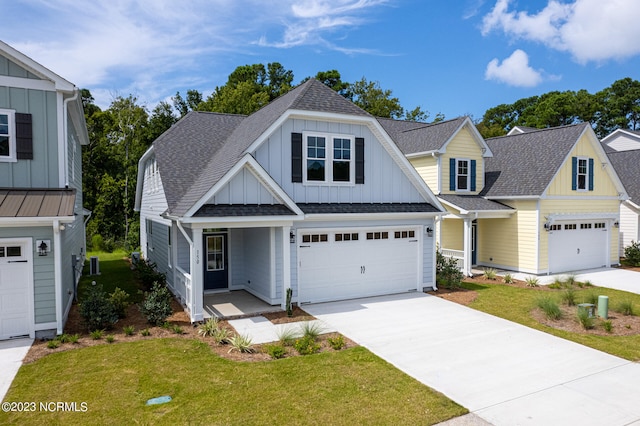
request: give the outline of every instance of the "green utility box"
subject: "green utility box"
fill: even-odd
[[[599,295],[598,300],[598,316],[604,319],[608,319],[608,296]]]

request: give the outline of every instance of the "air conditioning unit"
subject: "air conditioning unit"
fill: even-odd
[[[90,261],[90,275],[100,275],[99,266],[99,258],[96,256],[91,256]]]

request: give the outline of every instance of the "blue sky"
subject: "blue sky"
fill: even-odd
[[[106,108],[115,96],[132,94],[151,109],[159,100],[167,100],[177,92],[195,88],[207,96],[239,65],[278,62],[295,73],[294,83],[319,71],[338,69],[344,81],[353,82],[363,77],[393,91],[407,110],[418,106],[434,115],[440,112],[449,118],[467,114],[479,119],[487,108],[546,92],[585,89],[593,93],[624,77],[640,78],[640,1],[636,0],[317,0],[159,0],[147,1],[101,0],[86,3],[75,0],[3,0],[3,22],[0,28],[0,39],[80,87],[90,89],[100,107]]]

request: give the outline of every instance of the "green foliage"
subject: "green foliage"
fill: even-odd
[[[236,350],[242,353],[250,353],[254,352],[252,344],[252,340],[249,336],[245,335],[238,334],[229,338],[228,341],[231,347],[229,350],[229,352]]]
[[[598,294],[591,292],[587,293],[585,293],[583,299],[584,303],[595,305],[597,305],[598,301]]]
[[[329,337],[327,340],[332,349],[337,350],[339,350],[343,349],[346,345],[345,338],[341,335],[340,335],[333,337]]]
[[[70,341],[70,335],[64,333],[57,337],[57,338],[62,344],[67,343]]]
[[[140,333],[141,335],[146,337],[151,335],[151,332],[149,328],[146,328],[140,331]]]
[[[510,273],[506,273],[503,277],[503,282],[507,284],[511,284],[515,281]]]
[[[159,283],[161,285],[166,285],[166,275],[157,271],[157,266],[155,263],[145,259],[140,259],[140,261],[136,264],[135,269],[138,278],[142,284],[144,289],[148,291],[153,287],[155,283]]]
[[[322,326],[318,322],[306,321],[301,324],[300,328],[304,337],[308,337],[314,340],[316,340],[323,331]]]
[[[270,344],[265,346],[265,352],[273,359],[280,359],[284,357],[286,353],[286,350],[282,345],[278,344]]]
[[[105,330],[104,330],[97,329],[90,332],[90,337],[94,340],[99,340],[103,337]]]
[[[294,329],[290,327],[283,327],[278,330],[277,334],[279,342],[283,345],[290,346],[294,343],[295,339],[299,337],[299,333]]]
[[[460,288],[463,278],[463,274],[458,267],[456,259],[452,257],[446,258],[439,249],[436,252],[436,281],[438,286],[449,289],[455,289]]]
[[[177,325],[173,325],[172,330],[175,334],[179,334],[180,335],[185,333],[183,329],[179,325],[175,324]]]
[[[213,340],[217,344],[226,344],[230,342],[231,334],[229,330],[225,328],[220,327],[215,330],[212,335]]]
[[[219,321],[217,317],[211,317],[203,323],[198,326],[198,334],[205,337],[209,337],[213,336],[214,332],[219,328]]]
[[[68,335],[68,342],[74,344],[78,344],[80,336],[78,335],[80,334],[75,334],[71,335]]]
[[[134,335],[135,331],[135,327],[132,325],[127,326],[123,327],[123,332],[124,332],[126,336],[130,336]]]
[[[495,280],[497,275],[497,271],[493,268],[485,268],[483,272],[483,277],[490,280]]]
[[[561,295],[561,302],[568,306],[575,306],[576,304],[576,293],[574,289],[572,288],[568,288],[563,291]]]
[[[640,242],[636,241],[632,241],[631,245],[624,248],[625,261],[628,265],[633,266],[640,266]]]
[[[47,342],[47,348],[51,349],[55,349],[59,347],[61,343],[59,340],[55,339],[54,339]]]
[[[294,347],[300,355],[308,355],[316,353],[320,351],[320,346],[313,337],[309,336],[304,336],[294,342]]]
[[[615,311],[621,314],[626,316],[630,316],[634,315],[634,306],[632,301],[630,300],[623,300],[616,304],[615,309]]]
[[[79,311],[89,331],[98,329],[109,328],[118,321],[118,315],[113,305],[102,288],[101,283],[94,286],[90,286],[86,291],[84,296],[79,305]]]
[[[109,295],[109,300],[113,307],[116,313],[120,319],[125,318],[126,314],[126,308],[130,305],[129,300],[129,294],[123,290],[118,287],[116,287],[114,291]]]
[[[595,320],[592,316],[591,318],[589,311],[586,309],[578,307],[576,315],[578,321],[582,327],[586,330],[592,329],[594,326]]]
[[[115,336],[111,334],[105,337],[106,342],[111,344],[115,342]]]
[[[531,276],[529,276],[525,278],[525,282],[527,287],[538,287],[539,285],[539,280],[537,277]]]
[[[536,302],[537,306],[542,310],[547,318],[551,320],[559,320],[562,316],[562,312],[559,306],[555,300],[549,297],[540,297]]]
[[[172,309],[171,304],[172,298],[171,294],[165,285],[156,282],[150,292],[145,293],[145,298],[139,308],[149,323],[157,326],[162,325],[165,321],[172,313]]]
[[[606,332],[611,333],[613,329],[613,325],[611,320],[604,320],[602,324],[603,328]]]

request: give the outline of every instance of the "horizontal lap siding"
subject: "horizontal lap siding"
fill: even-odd
[[[620,211],[620,252],[621,256],[624,255],[624,248],[630,246],[633,241],[640,241],[640,236],[639,232],[640,226],[640,215],[622,203]]]
[[[430,156],[428,157],[413,158],[409,160],[413,166],[417,171],[420,176],[434,193],[439,193],[438,182],[438,161],[433,157]]]
[[[154,222],[151,237],[151,242],[153,249],[145,255],[147,259],[156,264],[157,271],[166,274],[167,282],[173,287],[173,270],[168,264],[168,243],[169,235],[168,237],[169,227],[159,222]],[[148,234],[146,239],[150,238]]]
[[[442,183],[441,194],[454,194],[457,192],[449,190],[450,174],[450,158],[476,160],[476,192],[467,191],[463,193],[468,194],[477,194],[483,187],[484,165],[482,155],[482,150],[475,140],[472,135],[467,129],[463,128],[450,142],[446,147],[446,151],[439,159],[441,167],[441,181]],[[433,187],[432,191],[437,191]]]
[[[464,221],[455,219],[445,219],[440,224],[440,238],[441,248],[455,250],[463,250],[463,243]]]

